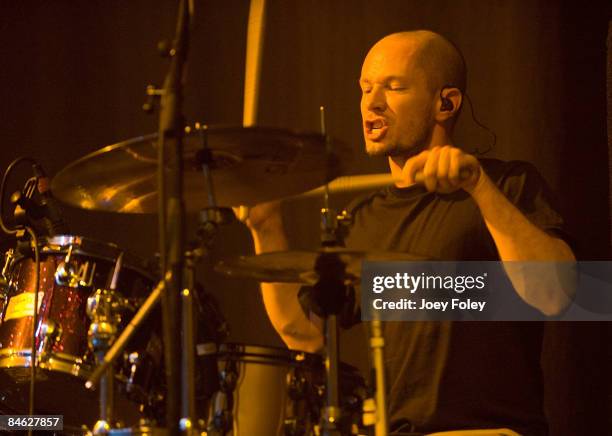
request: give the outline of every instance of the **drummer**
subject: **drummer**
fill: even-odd
[[[550,191],[534,167],[524,162],[506,162],[490,159],[479,159],[458,147],[453,140],[453,129],[462,107],[466,88],[466,65],[458,48],[441,35],[428,31],[411,31],[388,35],[373,45],[364,61],[359,82],[362,94],[361,109],[366,151],[370,156],[386,156],[396,185],[356,200],[350,207],[354,222],[346,241],[347,248],[361,250],[402,251],[441,260],[461,260],[574,261],[574,254],[564,240],[563,220],[551,204]],[[429,432],[474,429],[498,429],[494,434],[547,435],[547,426],[543,412],[542,381],[539,363],[543,331],[540,324],[494,322],[490,323],[445,322],[383,322],[386,345],[386,366],[389,382],[388,405],[392,433]],[[264,304],[273,326],[289,348],[315,352],[323,348],[321,320],[312,314],[306,314],[298,302],[296,286],[287,284],[262,284]],[[278,202],[253,207],[246,222],[251,231],[257,253],[289,249]],[[540,281],[536,293],[528,280],[522,282],[510,274],[516,293],[527,303],[547,315],[559,314],[571,298],[554,286],[540,286],[556,280]]]

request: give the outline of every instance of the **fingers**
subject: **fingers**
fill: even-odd
[[[440,150],[440,155],[438,161],[438,186],[442,192],[452,192],[454,183],[450,178],[450,170],[452,154],[457,149],[453,149],[450,147],[442,147]]]
[[[424,178],[423,171],[425,165],[428,159],[430,152],[429,150],[425,150],[419,154],[409,159],[406,162],[402,171],[403,179],[409,184],[419,183],[423,183]]]
[[[423,152],[407,161],[403,171],[404,178],[409,184],[422,182],[428,191],[432,192],[449,193],[461,189],[468,189],[477,183],[480,173],[480,165],[477,159],[473,156],[463,152],[458,148],[450,146],[437,147]]]
[[[254,231],[258,231],[269,225],[275,226],[282,220],[281,213],[281,202],[277,200],[258,204],[252,207],[241,206],[238,211],[237,217],[246,224],[248,228]],[[236,213],[236,208],[234,208],[234,212]]]
[[[438,167],[440,158],[440,149],[436,147],[437,148],[432,149],[430,154],[428,155],[427,160],[423,169],[423,182],[428,191],[432,192],[436,191],[438,185],[439,169]]]

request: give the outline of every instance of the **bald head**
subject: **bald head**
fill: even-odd
[[[465,65],[461,54],[453,44],[438,34],[428,31],[413,31],[392,34],[380,40],[370,49],[363,63],[359,81],[362,92],[361,109],[367,152],[371,155],[410,156],[434,145],[451,143],[451,135],[462,104],[462,95],[466,85]]]
[[[408,56],[412,56],[415,62],[424,72],[429,86],[432,91],[439,90],[445,86],[450,85],[458,88],[464,93],[466,89],[466,66],[463,56],[455,45],[442,36],[434,32],[425,30],[418,30],[394,33],[383,38],[375,44],[372,50],[381,46],[392,45],[399,48]]]

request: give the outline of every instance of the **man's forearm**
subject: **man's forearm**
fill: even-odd
[[[543,263],[537,270],[543,274],[529,274],[518,264],[506,263],[505,268],[518,294],[527,302],[547,315],[553,315],[558,313],[570,303],[574,290],[571,263],[575,261],[574,254],[565,242],[546,233],[534,224],[503,195],[483,171],[480,181],[471,192],[482,214],[488,229],[492,236],[502,261],[549,261],[548,265]],[[569,262],[567,267],[558,268],[561,262]]]
[[[282,283],[261,283],[262,295],[266,311],[273,326],[290,349],[297,349],[309,352],[315,352],[321,349],[323,345],[323,337],[321,332],[320,321],[315,317],[309,319],[303,311],[298,300],[299,285]],[[256,254],[274,251],[288,250],[288,244],[282,224],[279,218],[258,231],[252,231]]]

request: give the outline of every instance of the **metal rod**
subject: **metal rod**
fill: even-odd
[[[159,122],[159,134],[164,136],[164,145],[168,146],[169,138],[173,144],[168,150],[168,200],[165,211],[166,228],[159,230],[166,232],[164,244],[161,248],[165,254],[167,247],[166,269],[161,271],[172,271],[171,279],[167,281],[167,292],[164,292],[162,306],[164,354],[167,387],[166,406],[166,425],[170,436],[179,435],[180,405],[181,364],[180,353],[180,295],[182,289],[184,258],[184,230],[185,210],[183,194],[183,150],[184,118],[182,113],[183,99],[183,82],[189,46],[190,26],[189,28],[190,10],[186,0],[180,0],[178,8],[176,31],[171,52],[170,66],[164,82]],[[162,174],[164,170],[165,161],[158,162]],[[160,209],[160,217],[165,213]]]
[[[382,333],[381,321],[377,319],[370,321],[370,344],[372,356],[372,360],[375,372],[376,387],[375,396],[376,407],[375,414],[376,419],[375,424],[375,436],[387,436],[388,432],[388,422],[385,393],[386,393],[386,387],[384,369],[384,339]]]
[[[325,110],[324,106],[320,106],[320,130],[325,139],[326,147],[326,165],[328,165],[331,152],[330,145],[327,134],[326,127]],[[326,174],[326,182],[324,186],[324,209],[329,210],[329,189],[328,174]]]
[[[186,272],[186,287],[182,293],[182,346],[183,350],[182,357],[182,388],[181,392],[182,402],[182,417],[180,423],[181,430],[189,433],[194,429],[194,425],[196,418],[195,395],[195,339],[194,335],[195,331],[193,295],[195,287],[195,266],[193,257],[193,253],[189,252],[186,256],[187,265]]]
[[[206,190],[208,202],[208,206],[211,208],[215,208],[217,205],[212,176],[210,165],[212,160],[212,156],[210,150],[208,146],[208,126],[204,124],[199,130],[202,140],[203,162],[201,163],[201,167],[204,178],[206,185]]]
[[[338,342],[337,315],[330,313],[325,321],[325,342],[326,356],[325,360],[326,376],[326,399],[324,435],[328,436],[340,434],[337,427],[340,416],[338,385]]]
[[[121,272],[123,261],[124,252],[122,250],[118,256],[115,265],[108,289],[112,291],[116,291],[120,272]]]
[[[171,277],[170,273],[167,273],[165,279],[159,282],[137,312],[119,337],[104,356],[100,363],[85,383],[86,389],[92,389],[98,382],[102,376],[120,353],[122,352],[134,333],[150,313],[158,302],[162,293],[166,286],[166,280],[169,280]]]

